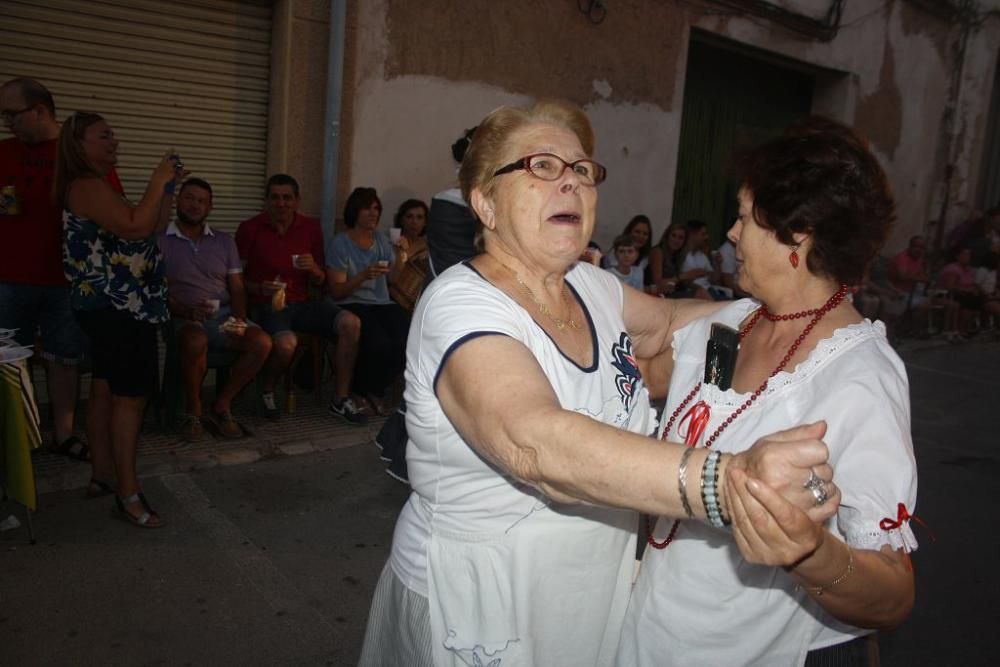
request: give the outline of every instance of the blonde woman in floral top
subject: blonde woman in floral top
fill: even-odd
[[[165,157],[154,170],[141,201],[133,206],[104,181],[105,173],[116,165],[118,143],[109,125],[96,113],[76,112],[63,125],[59,137],[55,190],[59,204],[63,207],[64,235],[64,272],[71,285],[71,302],[75,315],[90,341],[93,372],[88,408],[87,425],[92,475],[86,496],[97,497],[116,492],[111,481],[117,478],[116,506],[119,516],[139,527],[156,528],[165,524],[140,492],[136,471],[136,448],[146,400],[155,387],[157,374],[156,326],[168,319],[166,286],[156,234],[167,221],[171,197],[164,194],[168,184],[186,175],[177,168],[176,158]]]

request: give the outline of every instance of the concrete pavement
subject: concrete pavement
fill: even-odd
[[[206,443],[197,447],[166,443],[143,456],[147,496],[171,523],[159,531],[143,531],[110,518],[110,500],[82,500],[79,486],[86,481],[86,465],[40,460],[42,502],[35,520],[39,543],[28,547],[23,529],[0,533],[0,665],[350,665],[355,663],[371,593],[386,556],[394,520],[407,490],[384,474],[375,448],[366,442],[375,430],[335,427],[333,436],[322,434],[332,426],[317,409],[275,426],[252,423],[256,438],[236,443]],[[902,349],[911,382],[914,440],[921,477],[917,513],[937,536],[934,542],[924,528],[915,528],[920,546],[913,559],[918,585],[916,611],[902,627],[881,637],[883,665],[993,665],[998,644],[991,602],[1000,598],[1000,578],[992,563],[998,540],[994,528],[1000,500],[995,492],[998,463],[997,417],[1000,412],[1000,342],[979,341],[957,346],[921,345]]]

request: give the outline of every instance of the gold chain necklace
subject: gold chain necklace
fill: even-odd
[[[491,255],[494,260],[513,275],[515,279],[520,286],[527,294],[531,300],[536,306],[540,313],[552,321],[558,330],[564,330],[568,325],[573,329],[580,329],[580,325],[571,317],[564,319],[555,316],[547,305],[538,299],[529,286],[522,280],[517,272]],[[572,309],[564,282],[562,289],[562,298],[568,310]]]

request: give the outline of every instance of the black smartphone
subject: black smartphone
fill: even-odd
[[[736,329],[720,323],[713,323],[710,336],[706,348],[706,359],[704,377],[706,383],[713,384],[724,390],[729,389],[733,378],[739,346],[739,334]]]

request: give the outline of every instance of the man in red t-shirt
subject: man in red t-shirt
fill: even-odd
[[[309,285],[319,288],[326,283],[323,234],[317,220],[299,213],[300,194],[297,180],[285,174],[275,174],[267,182],[265,211],[239,224],[235,239],[244,267],[244,280],[252,307],[252,319],[274,338],[272,352],[261,372],[262,394],[266,416],[275,420],[279,414],[273,392],[278,379],[288,368],[297,346],[296,331],[314,334],[336,341],[335,354],[336,371],[334,397],[329,407],[331,414],[353,424],[365,424],[368,418],[357,410],[349,396],[349,392],[360,339],[360,320],[356,315],[340,308],[327,298],[308,299]]]
[[[18,77],[0,86],[0,113],[4,125],[14,136],[0,142],[0,269],[0,328],[18,329],[14,338],[22,345],[34,344],[39,331],[43,358],[46,367],[48,392],[52,407],[55,450],[75,458],[87,459],[87,446],[73,435],[73,429],[78,383],[78,364],[84,353],[86,341],[73,316],[69,301],[69,289],[62,270],[63,237],[61,211],[54,201],[53,184],[59,126],[55,119],[55,107],[51,93],[38,81]],[[112,169],[107,176],[113,187],[121,192],[121,183]]]
[[[908,293],[913,292],[920,283],[927,284],[929,280],[925,257],[926,247],[926,241],[923,236],[916,235],[909,240],[908,247],[892,258],[889,265],[888,277],[891,284],[898,289]]]
[[[929,274],[925,260],[926,242],[924,236],[916,235],[911,238],[906,249],[897,254],[889,263],[888,278],[891,285],[909,295],[908,307],[913,311],[921,313],[931,306],[940,307],[944,312],[944,331],[946,338],[950,339],[957,336],[959,304],[946,296],[925,292],[929,282]]]

